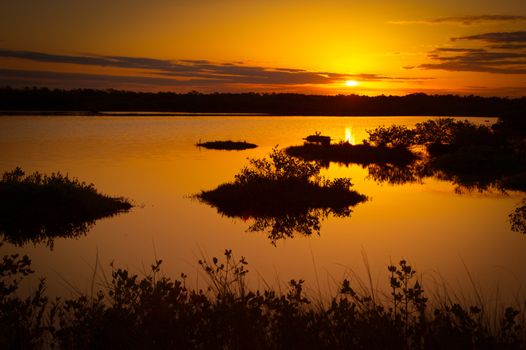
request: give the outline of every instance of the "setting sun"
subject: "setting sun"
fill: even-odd
[[[354,80],[347,80],[345,83],[346,86],[350,87],[354,87],[358,85],[358,81]]]

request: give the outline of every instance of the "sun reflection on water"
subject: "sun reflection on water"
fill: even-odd
[[[345,142],[346,142],[352,145],[355,145],[355,138],[352,132],[352,126],[350,127],[346,127],[345,130]]]

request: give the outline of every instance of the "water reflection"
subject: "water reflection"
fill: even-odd
[[[509,216],[509,220],[511,225],[511,229],[516,232],[520,232],[521,233],[526,234],[526,198],[524,198],[519,206],[515,208]]]
[[[352,185],[349,178],[341,178],[330,180],[322,178],[319,174],[321,168],[318,164],[287,156],[284,152],[274,149],[270,155],[269,159],[250,159],[250,165],[242,169],[233,182],[220,185],[216,189],[202,192],[195,196],[200,201],[216,208],[221,215],[247,220],[255,220],[246,231],[253,232],[266,232],[271,243],[275,245],[278,240],[286,238],[292,238],[296,234],[308,236],[314,233],[320,234],[321,222],[330,215],[341,217],[349,217],[352,212],[351,208],[361,202],[366,201],[366,197],[350,189]]]
[[[276,245],[277,241],[287,238],[294,238],[295,235],[310,236],[314,234],[320,235],[322,221],[330,216],[341,217],[341,218],[350,217],[352,212],[351,206],[337,209],[333,208],[312,208],[299,212],[289,212],[285,206],[281,206],[277,203],[275,204],[281,210],[272,215],[262,215],[255,213],[249,216],[227,214],[218,207],[218,212],[223,215],[234,218],[239,218],[251,223],[246,231],[249,232],[259,232],[266,233],[271,244]]]
[[[49,176],[38,172],[27,175],[19,166],[14,169],[4,173],[0,181],[0,236],[3,240],[18,246],[31,242],[35,244],[43,243],[52,250],[54,239],[59,237],[76,238],[86,234],[94,224],[96,220],[130,210],[132,205],[128,200],[118,197],[112,197],[99,193],[94,186],[59,173],[53,173]]]
[[[87,234],[94,225],[96,220],[82,221],[68,221],[39,218],[15,218],[7,219],[3,218],[0,224],[0,233],[2,240],[17,246],[22,246],[28,243],[38,244],[42,244],[53,250],[54,240],[58,238],[78,238]]]
[[[504,193],[508,191],[517,191],[526,192],[526,157],[525,148],[526,132],[523,124],[516,125],[514,119],[504,118],[492,127],[446,118],[419,123],[412,129],[402,125],[382,126],[367,131],[369,138],[359,145],[354,145],[350,127],[345,127],[345,141],[337,143],[314,144],[308,141],[299,146],[291,146],[286,149],[288,155],[315,162],[323,167],[329,167],[331,162],[344,165],[359,164],[369,172],[367,178],[380,183],[395,185],[422,183],[427,178],[433,178],[452,183],[456,194],[470,193],[474,191],[483,192],[496,191]],[[509,215],[513,231],[526,233],[526,208],[524,203]]]
[[[367,166],[368,174],[367,178],[375,181],[378,183],[386,183],[394,185],[401,185],[409,183],[422,183],[426,173],[427,173],[427,169],[422,161],[417,161],[407,164],[401,164],[383,163],[371,164]]]
[[[525,176],[521,169],[507,169],[499,167],[489,167],[483,163],[479,166],[471,164],[455,167],[447,166],[441,162],[431,159],[420,159],[408,164],[376,163],[367,165],[368,174],[368,178],[374,180],[379,183],[387,183],[393,185],[402,185],[410,183],[421,183],[427,178],[434,178],[452,183],[455,187],[455,193],[461,194],[476,191],[480,192],[495,191],[504,192],[508,190],[520,191],[524,191],[524,180]]]
[[[355,137],[352,131],[352,126],[345,128],[345,142],[352,145],[355,145],[356,143]]]

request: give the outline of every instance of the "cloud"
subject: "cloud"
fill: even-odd
[[[453,42],[472,41],[480,42],[481,46],[477,48],[453,47],[436,48],[428,53],[428,57],[433,61],[431,62],[418,65],[418,68],[429,70],[436,69],[450,71],[461,71],[482,72],[500,74],[526,74],[526,31],[517,31],[513,32],[492,32],[460,37],[451,38]]]
[[[504,74],[526,74],[526,53],[522,52],[498,51],[489,51],[484,49],[441,48],[443,49],[436,49],[430,52],[429,57],[435,62],[418,65],[422,69],[437,69],[451,71],[463,71],[482,72]]]
[[[489,47],[494,49],[513,50],[526,50],[526,44],[497,44],[495,45],[490,45]]]
[[[484,42],[501,44],[516,43],[526,43],[526,31],[515,31],[513,32],[494,32],[486,33],[475,35],[451,38],[452,41],[469,40],[483,41]]]
[[[4,84],[9,83],[15,83],[21,81],[33,82],[38,85],[48,82],[53,83],[57,82],[72,83],[76,82],[105,83],[128,84],[170,86],[191,86],[209,83],[209,80],[198,79],[188,80],[181,80],[166,78],[138,76],[122,76],[95,74],[44,71],[9,69],[0,69],[0,83]]]
[[[257,66],[248,66],[238,62],[217,63],[206,60],[165,60],[141,57],[91,55],[61,55],[30,51],[20,51],[4,49],[0,49],[0,57],[21,59],[39,62],[62,64],[72,64],[84,66],[94,66],[144,70],[144,73],[155,77],[131,76],[115,76],[80,74],[70,76],[65,73],[54,73],[50,72],[40,73],[32,71],[11,71],[11,74],[27,80],[32,73],[36,79],[51,78],[70,80],[76,78],[94,80],[110,80],[122,82],[138,81],[142,84],[174,85],[211,84],[249,84],[272,85],[317,85],[341,83],[343,81],[351,79],[376,82],[383,81],[401,82],[410,80],[421,81],[430,78],[413,78],[364,73],[360,74],[347,74],[328,72],[309,71],[301,69],[281,67],[277,68]]]
[[[440,63],[428,63],[419,65],[419,68],[423,69],[432,70],[460,71],[473,72],[483,72],[487,73],[508,74],[526,74],[526,67],[497,67],[490,65],[480,64],[476,64],[460,62],[444,62]]]
[[[440,24],[454,24],[471,25],[475,25],[496,22],[518,22],[526,21],[526,16],[514,15],[478,15],[474,16],[467,16],[445,17],[433,19],[419,20],[408,20],[390,21],[387,23],[405,25],[409,24],[425,24],[429,25]]]

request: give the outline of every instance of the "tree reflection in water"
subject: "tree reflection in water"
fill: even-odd
[[[133,205],[127,200],[120,197],[112,197],[99,193],[92,184],[81,182],[77,179],[72,179],[59,173],[54,173],[49,176],[36,172],[26,176],[23,170],[18,167],[11,171],[3,173],[0,183],[0,236],[4,241],[20,246],[30,242],[37,244],[45,243],[52,250],[54,239],[59,237],[76,238],[86,234],[98,219],[115,215],[130,210]]]
[[[380,126],[373,130],[366,130],[370,137],[361,145],[353,145],[346,143],[325,146],[308,144],[286,148],[289,154],[303,159],[314,160],[327,167],[332,162],[343,164],[359,164],[368,170],[368,178],[380,183],[399,185],[411,183],[421,183],[428,177],[450,182],[455,186],[455,193],[462,194],[476,191],[480,192],[495,191],[501,192],[514,191],[526,192],[526,125],[522,113],[515,115],[507,115],[500,117],[498,123],[491,126],[474,124],[466,120],[462,121],[449,118],[430,120],[416,124],[414,128],[394,125],[388,127]],[[509,215],[513,230],[526,233],[526,209],[524,203]]]
[[[280,215],[270,216],[255,216],[251,217],[254,221],[247,230],[249,232],[267,232],[268,238],[274,246],[278,240],[286,238],[293,238],[295,233],[306,236],[314,234],[320,234],[321,226],[321,222],[330,216],[341,217],[350,217],[352,211],[350,207],[346,207],[338,210],[323,208],[313,208],[305,212],[297,213],[284,213]]]
[[[232,183],[223,184],[211,191],[203,191],[195,196],[200,201],[216,208],[221,215],[255,221],[248,228],[248,232],[267,232],[271,243],[275,244],[279,239],[292,238],[296,234],[309,236],[315,233],[319,234],[322,221],[330,215],[342,217],[349,217],[352,211],[351,207],[366,200],[366,197],[350,189],[352,185],[349,178],[339,178],[332,180],[325,179],[319,175],[321,167],[315,163],[287,156],[284,152],[274,149],[270,155],[269,159],[252,159],[247,167],[243,168]]]
[[[387,183],[393,185],[401,185],[409,183],[422,183],[427,170],[424,163],[420,161],[416,161],[411,163],[400,165],[388,163],[378,164],[371,164],[367,166],[368,174],[368,179],[371,179],[379,183]]]
[[[55,238],[78,238],[87,234],[94,225],[95,220],[73,222],[63,221],[57,221],[51,222],[48,220],[36,220],[30,219],[25,221],[13,220],[7,223],[4,219],[0,226],[0,235],[2,235],[4,241],[18,246],[22,246],[30,242],[34,244],[44,244],[52,250],[54,245]]]
[[[509,220],[511,224],[511,227],[512,231],[519,232],[525,234],[526,234],[526,198],[524,198],[521,204],[516,208],[514,210],[509,216]]]

